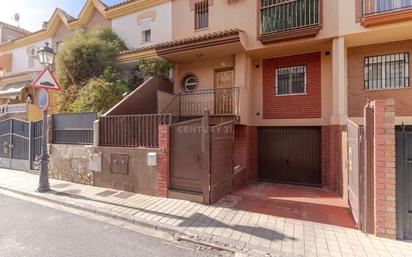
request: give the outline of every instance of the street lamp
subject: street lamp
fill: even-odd
[[[48,118],[47,107],[43,112],[42,144],[40,160],[40,168],[39,185],[37,191],[40,192],[46,192],[50,190],[48,171],[48,167],[49,157],[47,151]],[[43,48],[39,49],[37,52],[39,59],[40,64],[45,68],[49,68],[53,65],[55,54],[52,48],[50,47],[48,42],[46,42]]]
[[[49,47],[49,43],[47,41],[42,49],[41,47],[37,52],[39,59],[40,64],[42,64],[44,68],[49,67],[54,63],[55,53],[51,47]]]

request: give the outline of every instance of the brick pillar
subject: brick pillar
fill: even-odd
[[[257,143],[258,145],[257,127],[252,126],[240,125],[235,125],[235,139],[233,157],[234,164],[243,166],[246,170],[246,183],[256,181],[257,177]]]
[[[322,135],[321,154],[321,160],[322,158],[321,167],[321,184],[327,188],[332,191],[337,191],[338,183],[339,173],[341,169],[341,161],[342,127],[341,125],[332,125],[328,126],[323,126],[321,131]]]
[[[170,158],[170,126],[166,125],[160,125],[159,128],[159,147],[161,150],[158,155],[158,196],[163,197],[168,197],[169,180]]]
[[[375,229],[375,233],[377,236],[396,239],[396,169],[395,140],[395,106],[393,98],[386,100],[377,100],[370,103],[370,107],[374,109],[374,175],[374,179]]]

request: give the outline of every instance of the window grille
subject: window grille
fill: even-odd
[[[280,68],[276,69],[276,95],[282,95],[301,94],[306,93],[307,82],[306,75],[306,66],[296,66],[292,67]]]

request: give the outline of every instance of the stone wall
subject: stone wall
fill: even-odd
[[[50,153],[49,172],[51,178],[82,184],[99,186],[113,189],[157,196],[167,196],[168,164],[168,160],[168,147],[164,144],[165,150],[144,148],[118,147],[99,147],[80,145],[62,145],[50,144]],[[156,157],[156,162],[155,166],[148,166],[148,153],[155,153]],[[158,177],[158,167],[163,169],[163,176]],[[168,136],[166,132],[163,141],[168,142]],[[159,190],[159,184],[164,187]]]
[[[77,183],[89,185],[93,185],[94,176],[92,171],[89,171],[89,154],[94,152],[94,148],[90,146],[66,145],[59,145],[51,144],[50,149],[49,176],[52,178]]]

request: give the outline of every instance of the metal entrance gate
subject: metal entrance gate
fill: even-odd
[[[412,239],[412,131],[407,131],[405,127],[400,131],[396,131],[396,163],[397,193],[396,191],[397,199],[397,237],[400,239]]]
[[[232,155],[233,151],[234,135],[234,131],[233,122],[228,122],[213,126],[209,126],[209,120],[207,115],[203,119],[201,118],[174,124],[171,128],[171,147],[170,151],[171,155],[170,178],[170,189],[182,192],[195,193],[202,194],[204,204],[212,204],[216,202],[223,196],[232,191],[233,167]]]
[[[30,171],[33,167],[32,163],[35,158],[35,154],[39,156],[39,146],[41,142],[41,122],[30,123],[30,122],[13,118],[11,118],[6,120],[0,121],[0,167],[5,168],[26,171]],[[34,137],[36,133],[37,138]],[[40,129],[36,128],[40,127]]]
[[[363,141],[362,143],[363,135],[363,129],[356,124],[349,120],[347,127],[348,131],[348,193],[349,203],[351,207],[352,213],[356,223],[361,225],[361,207],[364,200],[360,198],[364,197],[362,183],[363,185],[363,171],[364,166],[363,159],[364,161]]]

